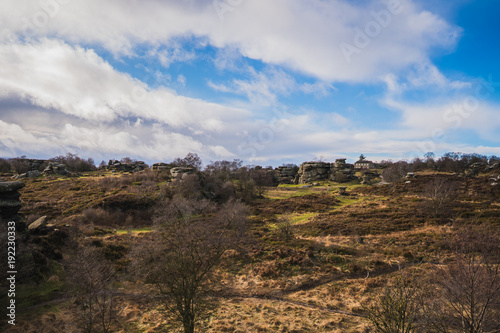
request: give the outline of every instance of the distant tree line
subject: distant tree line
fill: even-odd
[[[93,159],[91,158],[84,159],[76,154],[68,153],[65,155],[61,155],[50,158],[40,165],[37,169],[39,171],[43,171],[47,167],[50,162],[64,164],[68,170],[74,172],[83,172],[97,170]],[[0,158],[0,173],[6,173],[13,172],[20,174],[28,172],[31,168],[30,159],[24,155],[22,156],[8,159]]]
[[[428,151],[423,158],[417,157],[410,161],[400,161],[384,160],[376,165],[385,170],[384,177],[386,181],[392,182],[402,178],[409,172],[432,170],[440,172],[463,173],[477,163],[490,166],[500,162],[500,158],[494,155],[488,156],[475,153],[468,154],[457,152],[449,152],[440,157],[436,157],[434,153]],[[252,178],[256,184],[270,182],[265,171],[273,167],[249,166],[243,166],[243,162],[238,159],[231,161],[223,160],[209,163],[203,170],[203,164],[198,154],[189,152],[184,158],[176,158],[170,163],[170,167],[189,167],[224,181],[235,179],[237,173],[245,170],[252,174]],[[68,170],[74,172],[83,172],[96,170],[94,159],[90,158],[86,159],[72,153],[51,157],[37,169],[42,172],[50,161],[65,164]],[[14,172],[19,174],[29,171],[30,166],[28,157],[24,156],[13,158],[0,158],[0,173]],[[296,172],[300,169],[296,164],[282,164]],[[123,163],[131,163],[136,161],[128,156],[119,160]],[[107,165],[103,160],[99,166]]]
[[[467,170],[471,168],[477,163],[484,166],[492,166],[497,163],[500,163],[500,158],[494,155],[490,156],[482,155],[474,153],[470,154],[465,154],[457,152],[449,152],[445,154],[440,158],[436,158],[434,153],[430,152],[424,155],[424,158],[417,157],[410,161],[399,161],[395,162],[388,160],[381,161],[378,166],[383,169],[384,180],[388,182],[395,182],[406,176],[408,172],[414,172],[426,170],[431,170],[439,172],[443,172],[464,174]]]

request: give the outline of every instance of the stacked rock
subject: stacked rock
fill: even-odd
[[[0,182],[0,218],[5,221],[6,220],[13,219],[21,208],[20,193],[17,191],[26,185],[21,181],[5,182]]]
[[[327,180],[329,178],[329,174],[332,167],[331,163],[319,162],[304,162],[300,167],[296,178],[298,184],[304,184],[312,182],[317,181]]]
[[[276,170],[278,184],[293,184],[295,179],[296,173],[293,168],[285,166],[279,166]]]

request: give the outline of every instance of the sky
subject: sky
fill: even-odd
[[[344,157],[353,162],[361,154],[372,160],[410,160],[432,151],[438,156],[450,151],[500,156],[500,19],[500,2],[492,0],[210,0],[106,0],[19,0],[0,2],[0,157],[48,158],[70,152],[99,161],[128,156],[148,163],[168,162],[189,152],[197,153],[207,165],[211,161],[241,159],[246,164],[271,165],[317,160],[331,161]]]

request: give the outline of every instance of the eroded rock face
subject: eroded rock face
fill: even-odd
[[[113,172],[139,172],[144,170],[148,167],[144,161],[134,161],[130,163],[123,163],[117,160],[109,160],[108,164],[109,165],[102,167],[102,169],[109,170]]]
[[[299,184],[304,184],[317,181],[328,180],[330,172],[332,166],[330,163],[320,162],[304,162],[300,167],[297,175]]]
[[[175,167],[170,170],[171,174],[171,175],[174,179],[178,177],[179,176],[182,178],[186,175],[195,173],[195,169],[190,167]]]
[[[300,167],[297,175],[295,179],[295,184],[304,184],[328,180],[339,182],[348,182],[356,179],[355,172],[352,164],[345,163],[345,159],[337,159],[335,163],[317,162],[304,162]]]
[[[6,182],[0,182],[0,216],[3,220],[7,220],[13,218],[17,214],[21,207],[21,201],[19,200],[20,194],[18,190],[24,187],[25,185],[22,181]]]
[[[53,162],[49,162],[48,166],[47,166],[43,172],[44,174],[49,175],[68,175],[71,173],[66,169],[66,165],[64,164],[57,163]]]
[[[293,168],[288,167],[284,166],[281,166],[276,169],[276,177],[279,184],[293,184],[295,179],[296,174]]]
[[[156,163],[152,165],[151,170],[154,171],[161,172],[165,171],[169,171],[171,168],[169,164],[165,163]]]

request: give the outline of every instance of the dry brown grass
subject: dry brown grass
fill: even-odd
[[[363,305],[371,304],[390,279],[401,270],[419,269],[423,272],[432,270],[435,265],[446,265],[451,253],[445,242],[455,231],[454,225],[465,222],[499,224],[500,198],[483,177],[472,180],[466,192],[462,181],[460,204],[454,208],[455,217],[446,220],[430,217],[420,210],[422,188],[432,175],[424,174],[406,185],[362,187],[352,190],[357,195],[341,198],[336,196],[335,189],[327,186],[309,188],[291,187],[271,188],[265,198],[254,205],[254,214],[249,232],[254,237],[249,243],[246,256],[228,255],[234,264],[223,267],[221,273],[227,292],[220,297],[220,307],[213,312],[210,318],[201,323],[199,332],[371,332],[370,328],[365,318],[352,314],[363,314]],[[25,204],[23,211],[28,214],[47,215],[68,223],[85,217],[98,219],[107,216],[111,207],[140,202],[134,198],[149,197],[158,191],[156,184],[149,179],[133,184],[123,180],[112,180],[109,187],[96,187],[99,178],[89,177],[63,180],[29,181],[21,196]],[[170,318],[165,317],[159,308],[148,298],[143,286],[123,284],[125,292],[143,295],[139,297],[123,297],[121,319],[122,326],[116,332],[180,332],[179,326]],[[44,332],[51,332],[60,327],[66,328],[74,311],[73,304],[64,303],[57,312],[51,308],[19,323],[17,332],[36,332],[35,328],[44,326]],[[273,232],[271,226],[281,214],[290,214],[293,221],[294,240],[280,240]],[[105,245],[123,243],[125,235],[105,238]],[[131,237],[139,242],[141,237]]]

